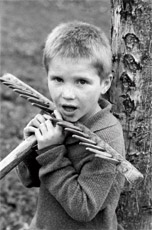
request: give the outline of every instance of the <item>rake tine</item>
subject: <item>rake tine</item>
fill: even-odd
[[[43,106],[39,104],[35,103],[32,103],[31,102],[32,106],[37,107],[45,111],[46,111],[51,114],[53,111],[54,110],[49,109],[49,108],[44,106],[43,104]]]
[[[76,135],[73,135],[71,136],[83,142],[89,143],[94,145],[98,144],[94,141],[89,139]]]
[[[90,147],[86,147],[86,150],[93,152],[97,155],[99,155],[100,158],[100,155],[102,159],[102,156],[109,158],[107,159],[112,158],[112,155],[104,151],[101,151]]]
[[[21,88],[15,85],[14,84],[14,83],[7,82],[6,80],[0,79],[1,82],[5,85],[12,89],[22,90],[21,89]],[[29,91],[29,90],[28,89],[28,91]]]
[[[27,100],[29,97],[29,96],[21,94],[19,94],[19,96]]]
[[[28,92],[24,91],[26,90],[22,90],[15,88],[14,87],[13,91],[20,94],[26,95],[30,97],[34,97],[34,98],[38,99],[38,97],[32,93]]]
[[[4,85],[9,86],[7,87],[13,86],[13,84],[3,80],[4,81],[1,80]]]
[[[2,81],[2,83],[12,89],[17,89],[17,87],[13,85],[13,84],[8,82]]]
[[[97,150],[105,152],[105,151],[106,150],[101,147],[100,146],[87,143],[83,142],[81,142],[78,144],[85,146],[85,147],[89,147]]]
[[[31,92],[29,90],[25,90],[27,91],[24,90],[20,88],[21,87],[18,87],[11,83],[5,82],[4,84],[4,82],[2,83],[11,89],[13,89],[14,92],[19,93],[24,93],[24,92],[25,91],[25,92],[26,93],[30,92],[29,93]]]
[[[90,148],[87,148],[85,149],[91,152],[95,153],[95,157],[98,157],[102,159],[109,160],[107,161],[115,164],[117,164],[121,163],[117,160],[112,158],[112,155],[106,152],[102,152],[98,150]]]
[[[56,123],[64,128],[70,128],[81,132],[82,131],[81,128],[78,127],[69,122],[65,121],[60,121]]]
[[[30,98],[28,95],[24,94],[19,94],[19,96],[29,101],[28,99]],[[31,103],[32,103],[32,102],[31,101]],[[37,102],[37,104],[38,104],[38,103]],[[43,103],[43,105],[44,105],[44,104]],[[34,106],[35,106],[35,105],[34,104]]]
[[[5,80],[4,79],[0,77],[0,81],[3,83],[4,83],[7,81]]]
[[[15,86],[12,84],[8,85],[6,85],[10,88],[14,90],[12,91],[16,90],[20,90],[20,88],[16,86]]]
[[[40,105],[45,106],[48,108],[49,106],[50,105],[46,103],[39,99],[35,99],[31,97],[30,96],[27,100],[32,103],[35,103]]]
[[[82,136],[86,138],[89,138],[89,135],[80,131],[78,131],[72,128],[65,128],[65,130],[73,133],[74,134]]]
[[[66,121],[52,117],[51,117],[48,119],[54,122],[58,124],[56,125],[58,125],[64,128],[64,130],[74,133],[77,133],[78,135],[78,133],[85,136],[87,134],[82,133],[79,128],[74,126],[70,123]]]
[[[10,88],[12,88],[14,92],[21,93],[28,93],[33,95],[35,94],[33,94],[28,90],[30,89],[22,89],[18,86],[14,85],[14,83],[8,82],[4,80],[0,80],[2,83]]]
[[[50,120],[56,122],[56,123],[60,121],[60,120],[54,117],[49,116],[51,117],[46,119],[45,117],[46,120]]]

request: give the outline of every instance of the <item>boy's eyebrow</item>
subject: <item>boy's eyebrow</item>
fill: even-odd
[[[78,79],[91,80],[93,78],[89,77],[88,77],[84,75],[76,75],[74,76],[77,80]]]
[[[86,82],[90,82],[91,83],[92,82],[92,78],[90,77],[84,76],[82,75],[78,76],[80,75],[76,75],[75,77],[74,75],[74,80],[85,80]]]
[[[63,74],[59,74],[61,73],[54,71],[56,72],[52,71],[49,71],[48,76],[61,76]]]

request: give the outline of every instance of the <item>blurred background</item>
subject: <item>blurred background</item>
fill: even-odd
[[[96,25],[103,28],[110,39],[110,0],[26,0],[0,0],[0,10],[1,20],[0,24],[1,28],[1,39],[0,48],[1,52],[0,69],[0,76],[7,72],[13,74],[33,87],[48,97],[47,84],[46,74],[42,65],[42,53],[45,39],[50,31],[57,25],[62,22],[73,20],[80,20],[95,24]],[[38,191],[36,188],[27,189],[22,185],[17,176],[15,170],[14,170],[0,181],[0,230],[26,230],[35,211]],[[1,104],[0,127],[0,158],[2,159],[20,143],[23,137],[22,132],[23,129],[28,122],[39,110],[34,108],[23,99],[18,97],[13,91],[2,85],[0,85],[0,100]]]

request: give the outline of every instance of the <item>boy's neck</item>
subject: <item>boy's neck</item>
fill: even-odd
[[[100,107],[99,111],[97,111],[94,115],[89,117],[81,122],[82,124],[88,127],[89,126],[93,124],[91,123],[93,123],[97,120],[101,118],[104,114],[110,111],[112,106],[110,102],[105,99],[101,99],[99,105],[100,105],[99,109]]]

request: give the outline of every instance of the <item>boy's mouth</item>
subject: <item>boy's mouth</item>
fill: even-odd
[[[62,107],[65,112],[69,112],[69,113],[73,112],[78,108],[76,106],[70,105],[62,105]]]

